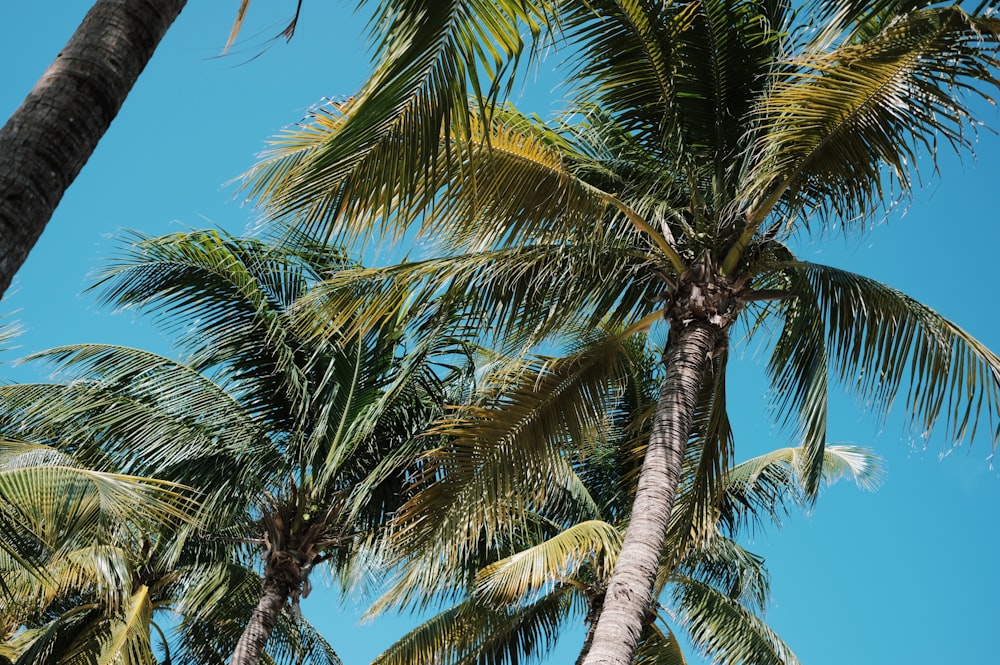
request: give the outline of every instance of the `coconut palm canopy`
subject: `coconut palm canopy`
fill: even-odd
[[[59,365],[74,380],[52,384],[16,384],[0,387],[0,425],[6,433],[56,445],[98,468],[121,469],[194,487],[200,503],[193,530],[176,534],[136,536],[142,546],[113,538],[111,545],[140,552],[132,573],[121,576],[150,597],[137,600],[147,615],[157,608],[177,610],[182,619],[173,631],[167,656],[172,662],[256,665],[266,651],[275,662],[337,663],[337,656],[298,619],[298,600],[311,592],[311,570],[326,564],[350,580],[352,557],[405,494],[403,470],[423,440],[416,436],[433,417],[442,384],[432,360],[434,348],[453,351],[439,312],[428,312],[429,330],[386,327],[385,334],[340,339],[329,345],[306,344],[289,331],[287,310],[312,284],[349,264],[343,253],[325,246],[276,249],[259,241],[235,238],[209,230],[154,238],[132,237],[116,262],[102,271],[102,294],[114,304],[152,310],[188,353],[181,363],[138,349],[88,343],[43,352],[40,356]],[[15,607],[13,621],[37,621]],[[240,566],[253,568],[257,558],[260,580]],[[50,612],[53,602],[46,598],[37,611]],[[149,656],[121,662],[147,663]],[[77,606],[51,593],[73,611]],[[79,522],[70,505],[64,512]],[[403,349],[407,334],[415,338]]]
[[[702,493],[708,498],[728,465],[733,438],[726,406],[726,374],[732,338],[772,336],[768,369],[777,418],[807,450],[806,491],[815,494],[821,475],[831,381],[839,380],[881,415],[898,402],[918,432],[941,424],[952,439],[974,438],[980,424],[994,447],[1000,430],[1000,359],[956,325],[919,302],[877,281],[797,257],[787,244],[795,233],[863,230],[863,223],[911,189],[919,156],[935,158],[938,145],[957,151],[969,149],[970,100],[994,92],[1000,26],[990,2],[971,7],[932,2],[712,2],[458,3],[420,14],[419,27],[411,31],[402,11],[387,11],[383,21],[385,62],[356,97],[321,110],[277,139],[267,157],[247,175],[248,191],[272,216],[349,243],[369,233],[372,223],[397,236],[414,229],[439,243],[439,257],[341,276],[315,292],[314,303],[340,330],[345,312],[366,311],[359,324],[391,315],[412,293],[441,295],[465,305],[469,322],[517,349],[607,322],[635,333],[667,321],[666,367],[625,540],[609,581],[587,663],[629,663],[655,598],[656,575],[688,445],[701,450]],[[533,442],[548,428],[556,401],[570,430],[603,417],[592,405],[593,387],[582,380],[571,388],[559,383],[548,398],[513,392],[501,418],[458,417],[448,433],[480,446],[533,451],[524,473],[544,478],[543,449]],[[522,49],[516,24],[565,48],[572,97],[568,111],[549,123],[493,101],[478,82],[481,67],[503,88],[504,55],[514,62]],[[696,420],[707,407],[711,412],[703,429]]]
[[[233,18],[233,6],[197,2],[186,9],[128,102],[137,113],[123,115],[56,214],[53,229],[29,260],[5,302],[7,310],[17,309],[29,332],[19,343],[30,351],[90,338],[167,352],[164,341],[127,317],[108,317],[79,295],[86,274],[109,253],[100,237],[138,224],[151,236],[177,229],[166,222],[177,219],[202,227],[201,214],[239,234],[247,219],[217,187],[247,166],[248,156],[264,137],[324,95],[342,100],[358,91],[368,63],[361,38],[367,17],[340,3],[306,3],[306,15],[290,48],[275,48],[249,63],[232,66],[259,52],[257,39],[234,46],[234,59],[205,60],[220,51]],[[767,552],[777,604],[768,616],[804,660],[815,663],[838,662],[863,650],[875,660],[953,658],[954,640],[913,641],[905,639],[914,633],[955,636],[969,660],[988,660],[993,651],[989,619],[996,581],[986,574],[994,534],[981,526],[991,523],[1000,492],[985,461],[988,448],[977,443],[937,464],[937,452],[950,446],[940,430],[918,442],[916,454],[898,441],[898,418],[880,431],[878,452],[888,457],[889,483],[877,496],[841,494],[823,504],[811,519],[790,522],[781,535],[754,546]],[[802,256],[870,275],[920,297],[997,348],[990,308],[983,308],[983,288],[994,280],[989,251],[994,215],[985,195],[994,185],[995,137],[985,132],[979,136],[979,161],[950,159],[946,150],[939,152],[942,179],[925,166],[913,206],[892,212],[890,225],[877,227],[863,242],[850,242],[846,253],[835,236],[824,236],[822,246],[793,243]],[[7,69],[0,99],[11,110],[18,104],[87,9],[59,3],[20,3],[4,7],[0,51],[19,66]],[[761,452],[785,443],[780,437],[758,447],[758,439],[770,435],[757,390],[729,403],[743,452]],[[866,444],[877,430],[834,390],[830,435]],[[377,654],[386,627],[381,623],[356,627],[359,636],[341,654],[361,663]],[[272,5],[254,2],[242,34],[271,36],[293,10],[279,7],[276,16],[255,13]],[[515,87],[522,109],[548,112],[551,85],[531,76],[525,93]],[[755,373],[750,345],[745,363],[733,364],[731,387],[744,387],[746,375]],[[836,575],[815,573],[856,562],[848,584]],[[828,628],[833,625],[852,636],[849,641],[830,642]],[[235,108],[239,111],[206,120],[205,108]],[[318,589],[306,602],[329,608],[329,598]],[[33,378],[24,368],[4,368],[4,375]],[[329,67],[302,67],[301,62],[331,63]],[[979,112],[996,113],[984,104],[972,103]],[[957,606],[970,610],[961,614],[941,609]],[[185,81],[164,91],[163,81]],[[353,618],[337,618],[331,624],[351,623]],[[962,566],[951,564],[960,549]]]

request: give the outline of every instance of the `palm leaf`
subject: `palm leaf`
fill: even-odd
[[[708,220],[697,219],[707,208],[719,216],[727,210],[735,178],[739,174],[745,148],[747,122],[754,100],[766,83],[771,61],[780,48],[788,8],[782,3],[736,2],[692,2],[650,3],[610,0],[569,7],[565,21],[569,40],[576,48],[574,78],[580,108],[596,103],[642,147],[641,151],[659,161],[655,180],[645,178],[637,189],[657,187],[663,179],[675,178],[677,187],[668,195],[678,208],[689,208],[695,215],[688,221],[697,226]]]
[[[18,633],[8,644],[12,652],[17,655],[13,661],[15,665],[98,665],[98,649],[84,649],[74,648],[74,641],[87,626],[100,619],[101,613],[93,604],[85,604],[62,614],[55,619],[38,628],[26,629]]]
[[[653,624],[646,629],[646,633],[640,643],[633,661],[634,665],[688,665],[676,636],[668,630],[665,635],[657,625]]]
[[[404,508],[398,520],[404,524],[422,524],[415,533],[432,530],[416,538],[430,541],[450,532],[449,541],[478,543],[480,530],[486,528],[486,544],[499,536],[505,522],[501,515],[515,516],[543,494],[537,479],[546,477],[551,482],[560,477],[565,464],[563,452],[571,443],[588,438],[587,432],[602,426],[610,397],[609,375],[614,377],[614,364],[620,350],[619,340],[610,337],[578,354],[560,359],[539,359],[519,382],[516,390],[504,393],[500,404],[491,407],[471,406],[462,408],[434,429],[432,433],[448,437],[450,443],[425,457],[424,479],[430,484]],[[519,459],[519,465],[495,464],[497,459],[511,459],[514,455]],[[436,514],[436,519],[428,520],[425,515]]]
[[[763,614],[770,595],[770,581],[763,557],[750,552],[733,540],[722,536],[716,536],[703,547],[689,551],[671,573],[672,581],[681,580],[682,585],[687,580],[702,583],[722,593],[754,612]]]
[[[483,331],[480,341],[503,340],[501,352],[516,352],[541,341],[560,328],[592,329],[602,325],[615,326],[654,311],[659,284],[644,257],[637,257],[625,246],[610,244],[557,244],[517,249],[490,250],[375,269],[351,271],[338,274],[337,278],[321,285],[300,302],[303,311],[299,324],[313,334],[325,334],[329,329],[349,336],[397,317],[413,302],[435,297],[456,311],[456,334]],[[612,287],[597,290],[597,284]]]
[[[672,593],[677,609],[677,618],[688,633],[690,639],[702,653],[712,658],[714,662],[733,665],[750,662],[762,665],[792,665],[799,663],[792,652],[765,623],[736,600],[705,583],[685,578],[674,585]]]
[[[167,477],[202,491],[204,514],[229,515],[233,493],[248,490],[261,471],[281,462],[280,453],[260,422],[256,422],[230,394],[191,368],[144,351],[106,345],[79,345],[37,354],[34,358],[57,361],[64,372],[80,377],[68,385],[20,384],[0,387],[4,416],[15,424],[20,436],[55,443],[96,468],[115,469],[146,476]]]
[[[815,498],[807,483],[813,464],[812,453],[801,447],[782,448],[735,465],[727,474],[726,491],[719,504],[719,524],[732,534],[747,524],[762,528],[768,522],[780,525],[782,517],[791,505],[808,509]],[[879,459],[866,449],[853,446],[834,445],[825,447],[821,463],[822,470],[821,481],[828,484],[844,480],[852,480],[862,489],[873,490],[880,485],[883,473]]]
[[[973,439],[984,416],[991,423],[1000,406],[1000,359],[965,331],[924,305],[877,281],[825,266],[802,263],[791,267],[803,274],[811,284],[828,338],[830,361],[842,379],[881,414],[886,414],[900,390],[904,378],[910,378],[905,400],[907,417],[925,437],[939,419],[944,419],[947,433],[957,441],[966,436]],[[1000,433],[1000,422],[996,422],[991,437],[994,448]]]
[[[585,565],[601,570],[609,571],[621,547],[621,534],[616,528],[605,522],[597,520],[586,520],[573,525],[547,540],[487,566],[477,573],[475,594],[491,602],[512,603],[524,598],[535,597],[571,579],[575,579],[579,568]]]
[[[816,296],[808,280],[798,273],[790,273],[788,290],[800,296],[784,305],[784,324],[767,366],[767,371],[774,387],[775,405],[779,412],[783,412],[786,425],[794,417],[796,425],[794,436],[800,439],[805,450],[809,453],[808,462],[804,468],[807,494],[814,497],[819,490],[824,450],[826,443],[829,394],[829,374],[827,341],[822,326],[822,318]]]
[[[191,520],[196,504],[185,493],[186,488],[176,484],[152,479],[95,471],[77,466],[69,457],[46,446],[27,443],[5,441],[0,444],[0,498],[5,516],[51,548],[58,548],[66,534],[86,534],[93,539],[117,530],[121,524],[144,525],[153,524],[176,525]]]
[[[971,16],[956,5],[893,13],[893,20],[862,22],[879,28],[862,41],[852,39],[831,50],[808,51],[790,63],[790,69],[777,71],[777,78],[760,111],[763,127],[754,157],[757,165],[748,179],[747,196],[752,227],[764,219],[776,204],[793,213],[803,210],[820,211],[846,222],[871,211],[894,185],[906,193],[918,152],[925,150],[933,159],[939,137],[957,149],[971,147],[971,139],[964,131],[971,114],[960,93],[978,94],[977,82],[998,83],[992,72],[999,63],[992,55],[1000,37],[1000,20]]]
[[[132,576],[137,557],[133,550],[142,547],[137,543],[129,543],[123,538],[118,538],[126,547],[101,542],[111,539],[108,534],[75,534],[75,544],[68,537],[58,550],[45,552],[45,557],[37,572],[9,565],[2,567],[10,595],[2,604],[4,614],[16,623],[22,622],[25,617],[37,616],[41,612],[51,612],[64,598],[81,597],[100,603],[105,610],[116,611],[125,605],[131,592]]]
[[[549,13],[548,2],[456,0],[428,2],[423,0],[409,3],[384,2],[372,24],[379,34],[377,69],[356,97],[344,103],[331,122],[334,133],[317,141],[300,142],[294,131],[290,142],[247,175],[251,199],[267,199],[268,208],[274,216],[295,215],[307,224],[330,228],[338,219],[362,219],[363,212],[390,207],[392,192],[424,192],[435,189],[439,139],[453,130],[467,138],[470,119],[466,86],[470,84],[481,109],[490,108],[506,86],[497,78],[509,63],[516,60],[525,46],[520,31],[525,25],[533,35],[539,34]],[[368,186],[375,183],[394,183],[388,188]]]
[[[412,663],[433,663],[461,665],[488,665],[501,662],[517,663],[544,654],[553,644],[573,599],[563,590],[548,594],[534,601],[515,608],[498,610],[469,599],[427,620],[398,641],[374,660],[372,665],[408,665]]]
[[[319,253],[314,246],[301,253],[299,247],[279,252],[259,241],[235,238],[215,231],[198,231],[154,238],[137,235],[114,265],[98,273],[101,300],[118,306],[151,309],[166,326],[168,332],[178,334],[178,343],[189,352],[191,365],[198,370],[222,369],[248,393],[272,395],[270,401],[256,405],[270,418],[291,418],[288,403],[298,401],[307,381],[296,356],[299,341],[290,334],[282,314],[323,273],[346,267],[344,255],[329,250]]]
[[[131,598],[121,613],[111,617],[109,634],[98,658],[98,665],[156,665],[157,660],[153,654],[150,643],[150,626],[152,614],[152,608],[148,587],[142,585],[133,590]]]

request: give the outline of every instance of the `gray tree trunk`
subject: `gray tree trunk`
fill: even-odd
[[[656,577],[701,383],[720,332],[716,327],[701,323],[691,323],[677,334],[668,347],[666,360],[667,374],[662,385],[647,450],[639,478],[629,523],[618,560],[613,570],[589,651],[584,661],[584,665],[629,665],[635,652],[652,604]]]
[[[267,577],[265,581],[260,599],[233,652],[229,665],[258,665],[263,654],[267,642],[290,595],[290,586],[272,577]]]
[[[47,224],[64,193],[95,149],[167,30],[185,5],[187,0],[97,0],[65,47],[0,131],[0,297],[4,293]]]

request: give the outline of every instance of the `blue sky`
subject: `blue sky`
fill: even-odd
[[[133,315],[104,313],[84,291],[88,273],[113,251],[112,237],[123,227],[155,234],[214,224],[239,233],[255,222],[252,211],[240,205],[234,188],[224,184],[251,166],[265,140],[325,97],[349,96],[361,84],[368,64],[363,17],[353,14],[354,1],[306,0],[298,33],[290,43],[267,43],[294,11],[294,0],[255,0],[234,54],[218,59],[239,1],[191,0],[155,55],[105,139],[69,191],[1,306],[26,328],[16,354],[79,341],[122,343],[168,353],[170,343]],[[783,527],[749,537],[751,548],[766,557],[772,573],[773,602],[767,618],[802,660],[809,665],[956,662],[968,665],[995,663],[1000,588],[995,561],[1000,474],[989,465],[990,440],[982,438],[953,449],[940,432],[927,439],[914,437],[894,416],[880,424],[851,399],[837,395],[831,416],[830,441],[871,446],[886,460],[887,480],[876,494],[843,485],[826,491],[810,515],[791,515]],[[940,155],[941,176],[922,163],[923,188],[864,237],[805,239],[798,248],[803,258],[846,268],[884,281],[937,309],[994,349],[1000,350],[997,307],[997,189],[1000,184],[1000,138],[982,131],[976,159]],[[89,7],[89,0],[7,1],[0,3],[0,116],[8,117],[57,53]],[[753,347],[736,347],[740,361],[729,384],[740,459],[788,444],[767,417],[761,366]],[[366,663],[411,623],[405,618],[356,627],[356,605],[341,613],[331,591],[315,591],[304,607],[349,665]],[[525,102],[543,109],[550,92],[544,83],[525,89]],[[571,635],[564,650],[548,663],[572,659],[580,635]],[[3,366],[0,376],[19,381],[30,377],[25,370]],[[997,109],[983,105],[983,120],[1000,128]]]

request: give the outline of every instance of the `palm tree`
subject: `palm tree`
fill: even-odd
[[[659,381],[644,340],[633,338],[623,341],[593,335],[574,363],[555,358],[540,358],[520,369],[514,386],[500,391],[508,403],[496,405],[497,387],[509,383],[504,377],[481,379],[475,417],[486,427],[512,415],[511,403],[536,392],[537,383],[572,381],[570,367],[601,345],[621,351],[623,374],[595,393],[607,417],[601,426],[574,430],[563,422],[548,421],[541,436],[547,443],[545,451],[519,450],[515,469],[483,461],[494,456],[510,456],[512,447],[489,437],[469,441],[465,427],[456,438],[425,456],[427,480],[396,518],[389,566],[397,571],[396,582],[370,612],[408,604],[419,610],[457,599],[459,603],[421,624],[375,660],[378,665],[417,663],[516,662],[545,653],[568,621],[583,617],[590,628],[579,659],[587,653],[628,518],[630,502]],[[683,482],[674,522],[658,574],[656,597],[669,589],[666,609],[654,609],[641,637],[642,663],[678,655],[677,627],[716,662],[797,663],[789,648],[760,620],[769,593],[764,562],[731,539],[743,525],[777,520],[789,504],[807,505],[802,448],[788,448],[743,463],[725,472],[712,512],[695,521],[689,517],[700,502],[698,482]],[[869,489],[878,481],[879,467],[865,451],[836,445],[825,450],[824,479],[829,483],[848,476]],[[700,455],[689,455],[682,476],[695,481]],[[454,420],[440,427],[451,431],[459,424]],[[543,464],[545,482],[540,486],[537,479]],[[469,500],[478,496],[489,497],[482,503]],[[696,530],[695,540],[682,535]]]
[[[435,412],[435,393],[441,384],[430,356],[440,348],[448,349],[449,337],[439,335],[446,312],[423,306],[425,328],[384,326],[378,333],[309,343],[290,329],[288,311],[311,284],[350,265],[342,253],[314,244],[276,249],[261,242],[206,231],[136,239],[114,266],[104,271],[101,280],[105,301],[154,310],[190,355],[182,364],[140,350],[98,345],[65,347],[39,354],[77,377],[64,385],[12,386],[2,389],[5,407],[25,434],[57,431],[64,440],[77,442],[85,459],[110,460],[130,472],[172,480],[198,489],[203,495],[205,530],[192,536],[202,549],[220,548],[208,533],[251,546],[264,572],[255,601],[244,608],[243,628],[230,644],[232,664],[258,663],[278,622],[296,614],[299,598],[308,594],[311,570],[328,561],[348,578],[352,553],[364,544],[394,505],[404,499],[402,469],[423,443],[413,437]],[[231,631],[212,635],[205,621],[182,622],[180,629],[224,644]],[[417,336],[405,355],[401,346],[410,334]],[[218,561],[219,553],[208,551],[210,561]]]
[[[4,440],[0,442],[0,522],[4,528],[4,546],[0,558],[3,581],[0,585],[0,656],[14,663],[70,662],[88,649],[108,662],[148,663],[151,656],[148,621],[153,607],[150,590],[139,572],[150,563],[150,550],[159,535],[194,522],[197,505],[189,490],[169,483],[85,468],[72,456],[45,445],[28,441]]]
[[[564,330],[610,323],[638,332],[665,320],[670,332],[662,353],[666,367],[629,523],[587,663],[629,663],[649,609],[690,434],[703,396],[714,395],[713,434],[702,467],[711,487],[728,464],[730,435],[725,411],[725,373],[733,330],[759,335],[777,329],[768,366],[779,416],[807,449],[807,490],[819,486],[826,435],[828,383],[838,377],[876,411],[885,412],[902,391],[907,414],[922,433],[942,420],[954,438],[973,437],[982,416],[1000,407],[1000,359],[954,324],[887,285],[833,268],[799,260],[786,244],[797,232],[863,232],[865,221],[910,190],[915,165],[941,143],[959,151],[972,148],[972,101],[997,84],[998,2],[982,2],[969,13],[959,5],[917,0],[794,3],[723,0],[662,3],[600,0],[586,3],[524,3],[559,25],[551,38],[565,44],[574,99],[567,113],[550,123],[490,104],[458,121],[427,128],[416,148],[404,117],[433,116],[436,85],[452,90],[459,76],[423,81],[427,104],[379,108],[370,95],[321,111],[277,140],[272,153],[248,175],[249,194],[268,206],[272,216],[305,224],[330,237],[352,239],[369,231],[372,218],[397,235],[414,225],[437,242],[441,257],[353,275],[314,292],[337,324],[359,305],[385,316],[415,283],[427,293],[466,294],[468,320],[513,345],[530,345]],[[390,164],[371,159],[355,129],[380,112],[391,120],[372,141],[397,148]],[[473,51],[477,34],[470,31],[459,46]]]
[[[3,567],[14,603],[0,605],[6,631],[0,654],[16,665],[68,665],[88,657],[104,662],[134,665],[159,662],[154,643],[165,662],[182,664],[223,663],[241,633],[240,618],[248,616],[260,596],[264,581],[252,569],[225,561],[229,551],[211,552],[219,561],[212,563],[204,547],[177,547],[177,533],[147,530],[140,545],[133,548],[122,542],[80,548],[49,557],[38,575],[25,575],[22,569]],[[307,621],[288,612],[281,616],[266,650],[268,662],[340,665],[334,650]]]

